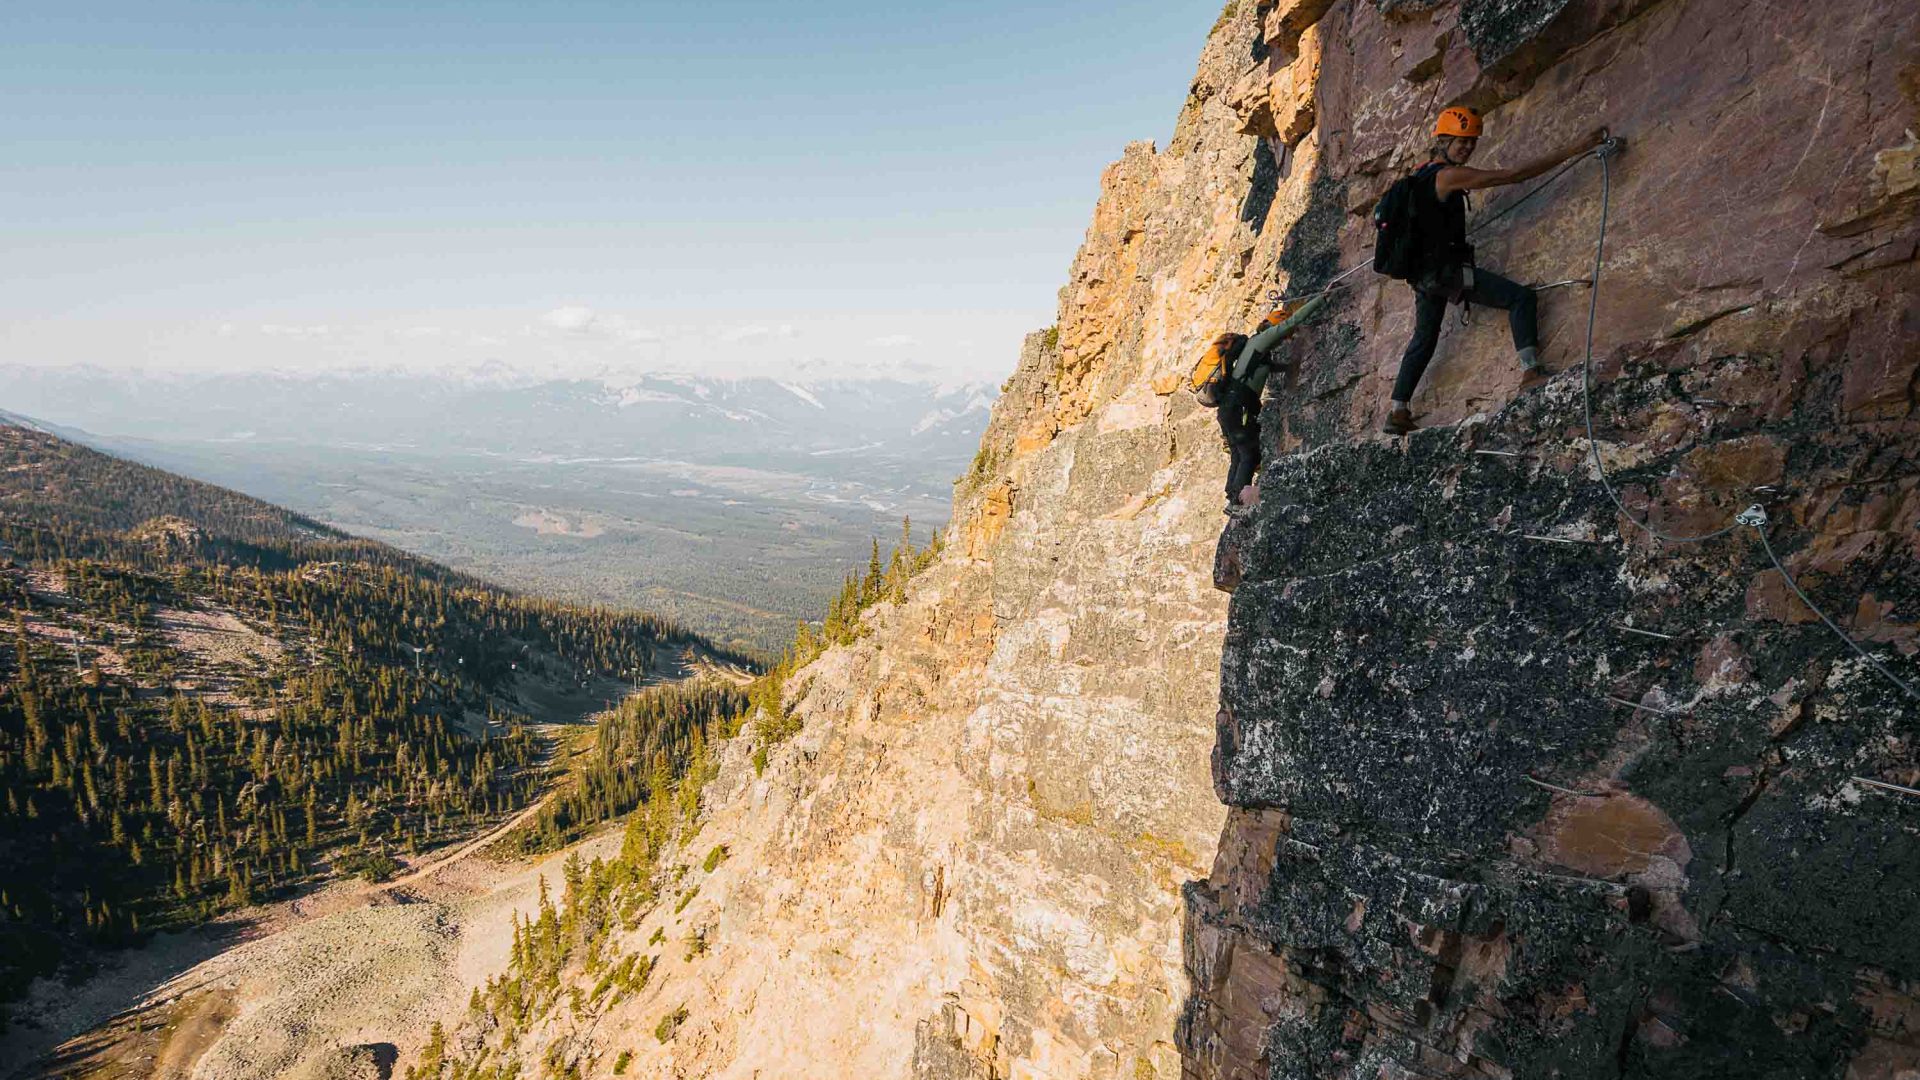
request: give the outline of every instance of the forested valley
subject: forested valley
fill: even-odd
[[[324,876],[354,873],[377,879],[397,870],[401,858],[465,836],[526,806],[541,782],[550,744],[535,723],[570,711],[574,719],[695,653],[737,663],[676,625],[642,614],[554,603],[514,594],[237,494],[97,453],[28,427],[0,426],[0,612],[9,639],[0,653],[0,1002],[59,965],[72,943],[121,944],[151,930],[189,925]]]

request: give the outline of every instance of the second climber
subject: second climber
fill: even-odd
[[[1297,330],[1326,298],[1324,294],[1300,304],[1285,304],[1268,314],[1253,335],[1224,334],[1211,345],[1193,374],[1193,387],[1203,402],[1217,408],[1218,420],[1230,457],[1226,486],[1227,512],[1232,513],[1244,503],[1260,462],[1260,413],[1265,385],[1273,372],[1290,366],[1279,361],[1278,346]]]

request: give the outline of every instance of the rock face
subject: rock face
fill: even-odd
[[[1222,540],[1220,582],[1234,591],[1222,668],[1215,784],[1232,810],[1211,878],[1188,887],[1187,967],[1194,983],[1179,1039],[1190,1077],[1919,1076],[1920,803],[1854,778],[1914,784],[1919,703],[1856,657],[1791,594],[1751,526],[1702,543],[1660,543],[1633,524],[1595,480],[1580,389],[1585,290],[1546,294],[1545,353],[1559,376],[1524,392],[1495,318],[1451,333],[1415,407],[1430,429],[1399,445],[1367,437],[1409,323],[1404,290],[1356,288],[1310,338],[1301,386],[1272,399],[1260,506]],[[1312,71],[1315,130],[1303,140],[1253,94],[1240,93],[1247,130],[1296,147],[1309,200],[1281,264],[1314,282],[1363,255],[1353,218],[1411,158],[1406,133],[1437,105],[1462,101],[1489,111],[1484,159],[1512,163],[1604,122],[1632,141],[1610,168],[1592,407],[1600,459],[1633,517],[1669,534],[1713,533],[1749,503],[1765,507],[1768,542],[1830,613],[1911,683],[1920,641],[1920,416],[1913,128],[1920,81],[1920,16],[1908,5],[1858,0],[1750,15],[1717,3],[1280,4],[1237,32],[1278,51],[1276,24],[1302,44],[1257,60],[1251,74],[1300,98],[1299,70]],[[1603,192],[1600,166],[1586,162],[1478,237],[1481,262],[1536,282],[1588,274]]]
[[[1823,606],[1911,680],[1920,618],[1915,154],[1920,9],[1898,0],[1750,7],[1708,0],[1286,0],[1231,4],[1209,40],[1170,145],[1134,144],[1109,171],[1052,329],[1031,337],[957,498],[946,552],[856,645],[831,651],[792,684],[805,729],[756,773],[735,745],[690,852],[730,852],[664,934],[697,934],[705,951],[671,949],[644,1001],[581,1039],[609,1041],[685,1006],[671,1042],[636,1036],[628,1075],[925,1077],[1897,1076],[1920,1067],[1919,805],[1849,778],[1916,782],[1915,703],[1849,653],[1785,588],[1748,527],[1704,544],[1660,545],[1630,526],[1594,480],[1579,389],[1586,291],[1559,289],[1542,302],[1547,383],[1526,388],[1496,317],[1450,327],[1414,407],[1427,429],[1404,443],[1373,435],[1412,317],[1408,289],[1361,274],[1293,344],[1298,374],[1269,385],[1262,494],[1216,552],[1225,461],[1212,417],[1177,388],[1202,343],[1263,313],[1269,289],[1307,291],[1367,255],[1372,199],[1420,156],[1436,108],[1463,101],[1489,113],[1480,163],[1517,164],[1605,122],[1632,142],[1611,168],[1592,399],[1601,460],[1633,513],[1670,532],[1706,531],[1763,502],[1774,548]],[[1602,168],[1587,160],[1476,237],[1482,262],[1526,282],[1587,276],[1602,208]]]
[[[1914,808],[1850,778],[1914,779],[1914,703],[1815,624],[1753,610],[1749,591],[1773,570],[1750,537],[1735,534],[1681,555],[1654,545],[1622,543],[1615,509],[1587,474],[1576,385],[1557,383],[1486,421],[1416,435],[1407,446],[1327,446],[1270,466],[1223,659],[1217,785],[1235,811],[1212,879],[1190,887],[1189,965],[1196,991],[1184,1030],[1197,1076],[1445,1075],[1836,1076],[1859,1053],[1916,1062],[1912,1031],[1875,1014],[1920,968],[1920,910],[1906,903],[1920,870]],[[1796,490],[1833,492],[1871,474],[1870,459],[1905,455],[1907,521],[1913,517],[1912,440],[1900,449],[1859,434],[1786,423],[1773,434],[1790,460],[1820,463],[1792,477]],[[1838,567],[1820,593],[1912,597],[1910,554]],[[1664,371],[1613,379],[1600,399],[1607,430],[1664,387]],[[1699,448],[1648,455],[1626,473],[1643,479],[1680,473]],[[1775,510],[1783,537],[1809,534],[1785,496]],[[1912,531],[1871,540],[1897,549]]]

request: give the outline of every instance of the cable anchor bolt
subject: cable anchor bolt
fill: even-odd
[[[1756,528],[1763,528],[1768,522],[1768,516],[1762,505],[1755,503],[1734,518],[1738,524]]]

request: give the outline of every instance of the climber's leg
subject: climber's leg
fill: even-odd
[[[1222,402],[1219,411],[1221,429],[1230,453],[1230,464],[1225,487],[1229,511],[1238,504],[1241,491],[1251,483],[1260,461],[1259,401],[1246,391],[1234,391],[1229,400]]]
[[[1415,289],[1415,329],[1402,358],[1392,394],[1392,408],[1385,429],[1392,434],[1404,434],[1413,429],[1409,404],[1419,382],[1435,351],[1445,316],[1447,301],[1445,293]]]
[[[1512,339],[1524,369],[1531,372],[1538,368],[1537,349],[1538,340],[1537,297],[1533,290],[1493,272],[1476,267],[1472,270],[1472,283],[1465,296],[1470,303],[1507,311]]]

